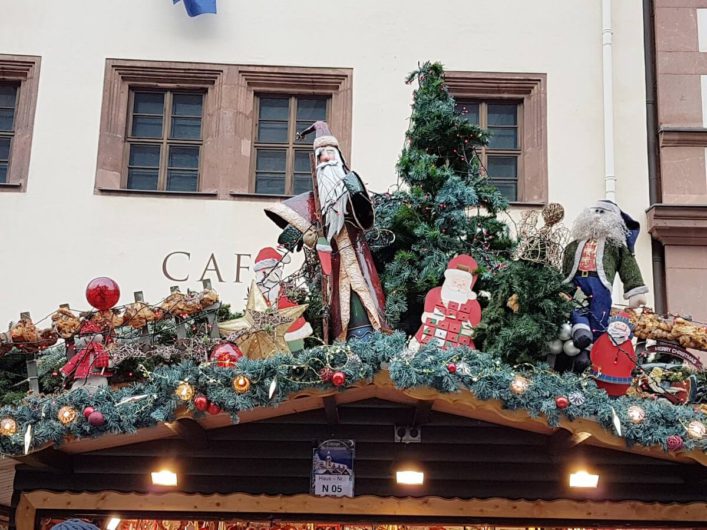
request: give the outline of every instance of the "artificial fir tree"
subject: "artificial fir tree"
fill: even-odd
[[[507,200],[490,182],[482,169],[477,150],[487,143],[487,134],[455,109],[455,101],[446,88],[442,64],[427,62],[408,76],[407,83],[417,80],[419,87],[415,92],[409,129],[406,134],[406,143],[397,165],[401,185],[398,191],[378,197],[376,210],[379,232],[390,231],[395,234],[395,242],[382,248],[372,245],[386,295],[386,315],[391,325],[413,334],[419,325],[425,293],[441,283],[445,269],[450,259],[459,254],[471,254],[479,264],[482,282],[498,267],[499,258],[512,247],[506,225],[495,216],[507,208]]]
[[[568,320],[572,305],[571,301],[572,288],[564,282],[564,278],[559,269],[567,236],[567,230],[559,224],[565,214],[562,205],[551,203],[543,209],[542,214],[545,223],[542,228],[536,228],[538,211],[529,211],[524,214],[518,228],[518,241],[514,255],[515,261],[506,264],[488,281],[491,298],[483,314],[482,322],[475,330],[475,341],[481,345],[484,351],[500,357],[510,364],[545,362],[549,353],[558,353],[562,345],[558,338],[562,324]],[[548,344],[555,341],[555,350]]]

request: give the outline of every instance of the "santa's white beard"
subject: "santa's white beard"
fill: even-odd
[[[574,222],[572,229],[572,239],[580,241],[592,239],[596,240],[601,239],[605,239],[613,243],[618,246],[626,246],[627,227],[621,217],[615,214],[608,212],[601,214],[596,214],[587,208],[583,210]]]
[[[348,196],[344,183],[345,172],[341,161],[330,161],[319,164],[317,168],[317,181],[321,212],[327,228],[327,239],[332,240],[340,232],[344,225],[347,206]]]
[[[276,304],[279,297],[281,279],[279,274],[273,273],[267,276],[266,272],[256,273],[256,283],[259,289],[271,305]]]

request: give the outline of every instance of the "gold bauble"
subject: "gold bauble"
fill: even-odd
[[[703,423],[699,421],[695,420],[688,424],[687,431],[688,436],[693,439],[697,440],[701,440],[705,435],[707,433],[707,429]]]
[[[73,407],[67,406],[62,406],[59,410],[57,415],[58,419],[63,425],[67,425],[71,423],[76,419],[77,415],[77,411]]]
[[[183,401],[190,401],[194,396],[195,392],[194,387],[190,384],[186,382],[182,382],[176,387],[175,394]]]
[[[520,375],[516,375],[513,379],[510,384],[510,388],[512,392],[516,395],[521,395],[525,393],[528,389],[530,384],[527,378]]]
[[[0,420],[0,435],[6,436],[10,436],[14,435],[17,431],[17,423],[13,418],[9,417],[5,417]]]
[[[233,386],[234,390],[238,393],[243,393],[247,392],[250,388],[251,384],[250,380],[244,375],[237,375],[233,380]]]
[[[645,412],[643,408],[637,405],[633,405],[627,408],[627,414],[631,422],[635,424],[641,424],[645,418]]]

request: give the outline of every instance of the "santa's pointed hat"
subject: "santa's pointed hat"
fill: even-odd
[[[312,132],[315,132],[315,137],[313,143],[313,148],[316,154],[319,154],[318,150],[327,147],[335,147],[339,153],[342,162],[345,167],[348,167],[340,148],[338,140],[331,132],[327,123],[320,120],[315,122],[306,129],[298,134],[298,138],[303,138]]]
[[[265,247],[259,251],[255,259],[253,269],[255,271],[266,269],[270,269],[281,263],[286,264],[290,262],[290,256],[287,254],[282,254],[276,249],[272,247]]]

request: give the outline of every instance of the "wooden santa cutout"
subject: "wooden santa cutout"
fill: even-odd
[[[476,271],[479,265],[470,255],[458,255],[450,261],[444,274],[445,278],[443,285],[430,290],[425,298],[424,311],[421,318],[422,324],[410,344],[410,350],[415,351],[422,345],[432,343],[443,349],[460,345],[476,348],[472,339],[473,329],[481,322],[481,309],[476,294],[471,290],[477,279]]]
[[[591,353],[592,372],[598,387],[602,388],[611,396],[620,396],[625,394],[632,382],[632,372],[636,365],[637,357],[631,340],[632,334],[632,327],[627,315],[621,312],[618,316],[610,317],[606,332],[598,338],[592,346]]]

